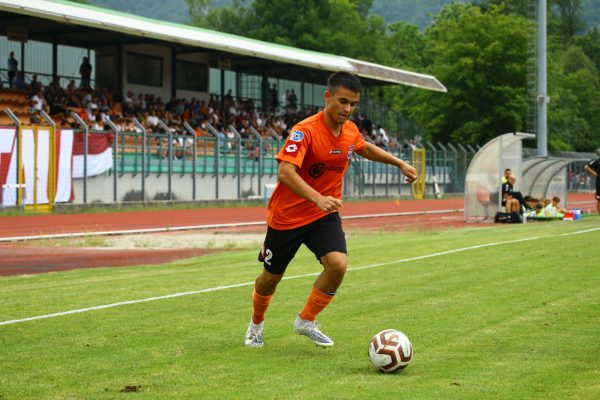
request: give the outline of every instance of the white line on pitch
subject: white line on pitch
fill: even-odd
[[[204,293],[229,289],[253,285],[254,281],[210,288],[199,290],[166,295],[120,302],[78,309],[12,320],[0,322],[0,326],[20,323],[24,322],[49,318],[115,307],[140,303],[160,300]],[[383,263],[372,264],[347,269],[349,271],[354,271],[385,266],[430,258],[466,251],[489,247],[522,242],[539,239],[542,237],[531,237],[527,238],[507,241],[488,243],[434,253]],[[295,279],[319,275],[320,272],[289,276],[282,278],[285,280]],[[543,238],[553,237],[547,236]]]
[[[586,233],[594,231],[600,230],[600,227],[596,228],[593,228],[585,230],[568,233],[564,233],[560,235],[562,236],[566,236],[580,234]]]
[[[54,239],[98,236],[106,236],[168,232],[192,230],[201,230],[242,227],[266,225],[266,221],[254,221],[246,222],[198,225],[173,227],[152,228],[125,230],[78,232],[70,233],[24,236],[10,237],[0,238],[0,242],[7,242],[24,241],[44,239]],[[342,216],[343,220],[404,216],[408,216],[434,214],[458,212],[464,211],[461,209],[453,209],[449,210],[422,211],[412,212],[407,212],[371,214],[348,216]]]

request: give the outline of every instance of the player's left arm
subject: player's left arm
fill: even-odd
[[[414,182],[417,178],[417,172],[415,168],[409,164],[390,153],[378,147],[371,143],[366,143],[365,148],[355,152],[360,156],[372,161],[384,163],[398,167],[407,178],[407,182]]]

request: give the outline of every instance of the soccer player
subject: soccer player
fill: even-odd
[[[301,245],[305,244],[322,264],[323,270],[316,280],[306,303],[293,324],[294,332],[309,337],[318,346],[333,346],[334,342],[320,330],[315,318],[332,300],[343,279],[347,266],[346,242],[338,210],[342,207],[341,192],[343,177],[354,153],[367,159],[397,166],[405,176],[407,182],[413,182],[417,177],[416,169],[393,155],[363,140],[358,128],[349,118],[359,102],[361,87],[359,79],[354,75],[344,72],[336,72],[329,77],[324,95],[325,105],[323,110],[295,125],[278,155],[278,183],[269,202],[267,219],[268,227],[264,243],[258,258],[263,264],[262,273],[256,278],[253,296],[253,313],[245,338],[245,346],[262,348],[265,313],[288,265]]]
[[[600,179],[597,178],[600,173],[600,158],[598,158],[599,159],[592,160],[585,165],[584,170],[587,173],[596,177],[596,189],[595,198],[597,202],[597,210],[600,215]],[[600,157],[600,151],[600,147],[596,152],[599,157]]]

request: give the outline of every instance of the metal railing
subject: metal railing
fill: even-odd
[[[278,163],[275,158],[282,145],[282,141],[263,137],[255,131],[252,138],[244,138],[232,127],[227,128],[235,134],[229,138],[212,126],[207,127],[212,136],[197,136],[195,130],[188,125],[185,134],[175,134],[164,125],[161,132],[148,132],[136,121],[139,132],[116,131],[116,127],[112,127],[115,136],[113,144],[114,161],[112,171],[114,193],[120,185],[119,180],[127,176],[134,178],[140,175],[139,185],[129,178],[127,191],[141,191],[141,200],[147,200],[146,192],[150,179],[155,186],[157,179],[166,178],[163,182],[166,190],[163,200],[173,200],[181,196],[174,196],[173,178],[190,180],[192,201],[198,199],[198,187],[206,192],[210,184],[213,199],[223,199],[224,180],[229,186],[233,180],[235,187],[234,194],[225,197],[246,198],[250,196],[262,197],[264,184],[276,181]],[[386,164],[377,163],[355,156],[351,161],[344,182],[343,194],[348,197],[412,195],[411,187],[397,169]],[[426,143],[425,183],[427,187],[431,186],[435,177],[442,193],[461,193],[464,189],[464,174],[476,150],[459,144],[440,144]],[[408,146],[390,148],[385,146],[387,151],[409,162],[412,158],[412,149]],[[88,200],[87,188],[88,184],[84,183],[84,202]],[[250,189],[243,187],[251,182]],[[115,193],[113,201],[119,201]]]

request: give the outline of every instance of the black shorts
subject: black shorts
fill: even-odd
[[[600,200],[600,177],[596,177],[596,192],[595,196],[596,200]]]
[[[278,230],[268,227],[267,232],[263,246],[258,256],[258,260],[263,263],[265,269],[271,273],[279,275],[284,273],[288,265],[302,244],[305,244],[315,255],[318,260],[328,253],[333,251],[347,253],[345,235],[342,228],[340,214],[336,212],[327,215],[304,226],[288,230]]]

